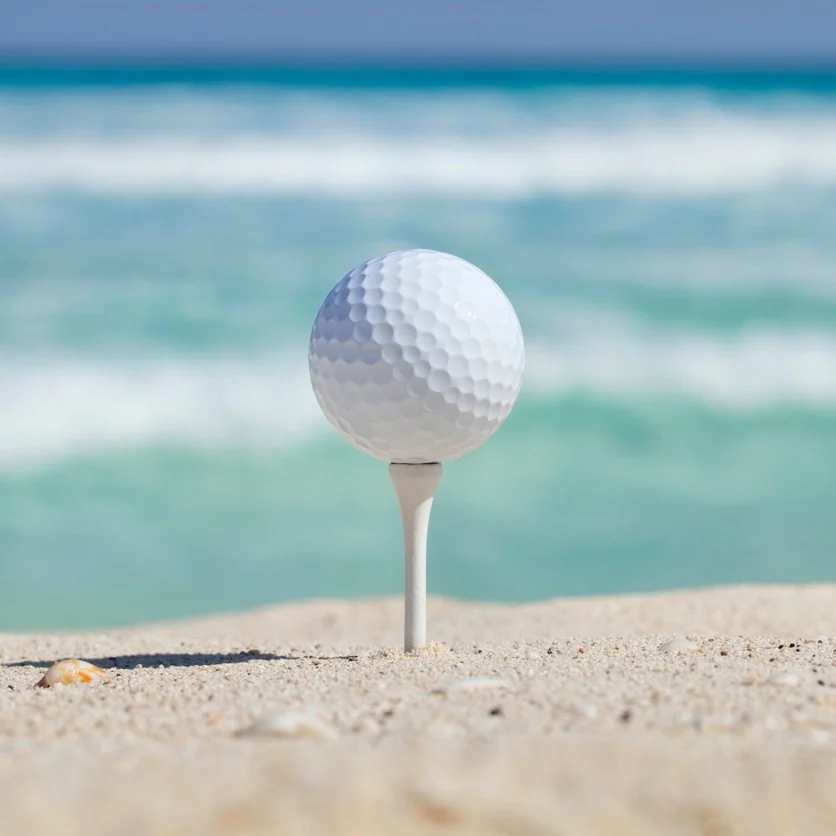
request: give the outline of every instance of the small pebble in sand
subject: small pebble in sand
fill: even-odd
[[[446,693],[482,690],[501,688],[510,688],[511,684],[508,680],[499,678],[483,677],[475,677],[454,681],[440,686],[434,690],[434,693]]]
[[[798,685],[800,682],[800,677],[793,671],[784,670],[773,675],[766,680],[766,684],[772,685],[789,687]]]
[[[86,661],[74,659],[57,661],[50,667],[42,678],[36,683],[36,687],[48,688],[58,685],[87,684],[107,676],[106,671]]]
[[[683,637],[675,637],[661,644],[658,649],[662,652],[667,653],[676,653],[692,651],[696,649],[697,645],[688,639]]]
[[[265,714],[258,718],[247,728],[239,732],[239,736],[254,737],[299,738],[322,740],[335,740],[337,736],[333,727],[315,714],[306,712],[288,712],[278,711]]]

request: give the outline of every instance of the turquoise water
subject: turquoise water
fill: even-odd
[[[402,583],[399,519],[385,467],[346,446],[321,417],[307,383],[306,336],[321,299],[344,272],[373,254],[413,245],[452,251],[478,264],[504,287],[518,311],[528,341],[528,370],[518,407],[490,444],[446,469],[431,528],[430,591],[444,595],[517,601],[546,597],[740,582],[836,580],[836,189],[836,78],[825,74],[597,72],[352,72],[324,68],[312,72],[0,70],[0,630],[126,623],[298,599],[398,592]]]

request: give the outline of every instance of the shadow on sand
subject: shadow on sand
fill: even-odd
[[[130,670],[139,665],[144,668],[167,667],[188,667],[243,663],[255,660],[276,661],[303,661],[307,660],[330,661],[338,660],[349,661],[358,661],[358,655],[325,656],[305,655],[279,655],[254,651],[244,651],[237,653],[222,654],[200,653],[171,653],[120,655],[96,658],[79,657],[104,669]],[[3,664],[7,667],[29,666],[39,668],[49,668],[55,660],[50,661],[40,660],[22,660]]]

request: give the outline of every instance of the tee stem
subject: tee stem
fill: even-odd
[[[427,537],[431,507],[442,475],[441,463],[421,464],[393,464],[388,468],[400,505],[404,535],[405,567],[405,600],[404,645],[405,651],[409,652],[426,644],[426,563]]]

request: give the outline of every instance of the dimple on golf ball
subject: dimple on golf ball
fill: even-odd
[[[519,393],[524,369],[524,341],[516,313],[502,290],[481,270],[457,256],[418,248],[372,258],[348,273],[329,293],[315,319],[309,343],[309,366],[314,393],[326,417],[342,435],[371,456],[389,462],[413,464],[449,461],[471,451],[493,434],[507,417]]]

